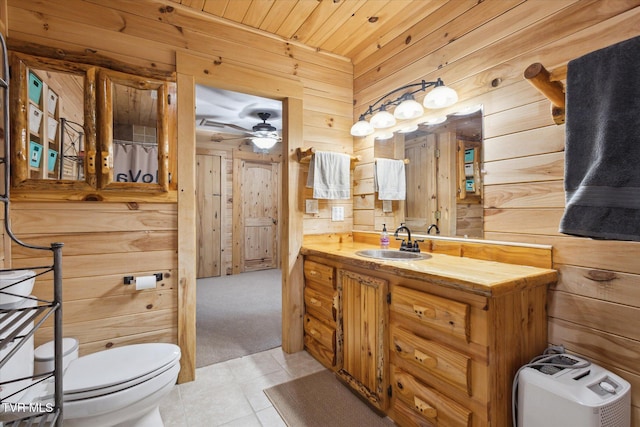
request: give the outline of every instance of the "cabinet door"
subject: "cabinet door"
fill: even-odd
[[[374,406],[382,410],[386,409],[387,401],[387,380],[385,351],[386,345],[386,327],[388,315],[387,306],[387,294],[388,284],[385,280],[345,270],[338,270],[338,284],[342,297],[342,317],[341,328],[343,344],[343,367],[338,373],[348,384],[367,399]]]

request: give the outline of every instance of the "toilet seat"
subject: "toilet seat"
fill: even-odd
[[[94,398],[122,391],[150,380],[175,367],[180,359],[180,348],[173,344],[159,343],[151,343],[147,344],[135,344],[102,351],[78,358],[70,363],[64,375],[64,402],[70,402]]]

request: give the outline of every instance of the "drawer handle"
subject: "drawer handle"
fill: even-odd
[[[413,306],[413,310],[416,315],[420,317],[426,316],[427,317],[431,318],[435,318],[435,312],[432,308],[424,307],[414,304]]]
[[[437,417],[437,410],[427,403],[423,401],[417,397],[414,396],[414,406],[416,410],[428,418],[432,418],[432,419]]]
[[[321,302],[315,298],[311,297],[309,303],[310,301],[310,304],[317,306],[321,306]]]
[[[416,349],[415,351],[414,349],[414,357],[416,361],[429,368],[435,368],[437,365],[437,359],[434,358]]]

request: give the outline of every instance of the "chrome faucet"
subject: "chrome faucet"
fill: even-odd
[[[397,228],[394,233],[394,237],[398,240],[402,240],[402,242],[399,250],[402,251],[417,252],[421,252],[418,243],[425,240],[414,240],[412,243],[411,236],[411,232],[409,228],[403,223],[401,223],[400,227]],[[407,232],[407,241],[398,236],[398,233],[403,230]]]
[[[432,229],[435,228],[436,232],[436,234],[440,234],[440,231],[437,225],[436,224],[432,224],[428,227],[427,232],[427,234],[430,234]]]

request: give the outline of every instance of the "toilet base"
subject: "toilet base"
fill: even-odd
[[[164,425],[160,413],[159,408],[157,405],[154,409],[141,417],[137,419],[128,421],[120,424],[115,425],[114,427],[163,427]]]
[[[109,412],[98,415],[90,415],[76,418],[64,416],[64,408],[74,404],[74,402],[65,403],[63,407],[64,427],[164,427],[159,410],[159,404],[163,397],[169,394],[175,383],[180,367],[177,363],[171,370],[168,381],[151,394],[133,404],[114,412]]]

